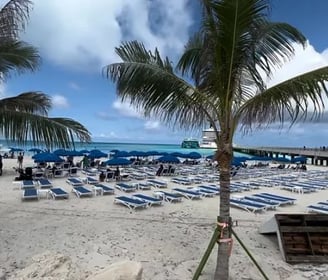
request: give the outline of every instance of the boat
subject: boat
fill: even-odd
[[[188,138],[184,139],[181,145],[181,148],[192,149],[196,149],[200,148],[200,145],[198,140],[194,138]]]
[[[215,131],[213,127],[209,127],[209,128],[203,130],[202,133],[202,139],[200,144],[200,148],[216,149],[217,148],[216,139],[216,135]]]

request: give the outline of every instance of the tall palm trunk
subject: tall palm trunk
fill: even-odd
[[[220,201],[218,221],[221,225],[225,224],[229,227],[222,227],[222,233],[220,239],[227,239],[231,238],[231,232],[230,228],[231,224],[230,211],[230,171],[233,154],[232,144],[227,135],[223,135],[221,134],[218,142],[218,146],[217,159],[219,164],[220,182]],[[230,249],[231,243],[227,242],[219,242],[218,250],[217,255],[217,264],[215,274],[215,280],[225,280],[229,279],[229,265]]]

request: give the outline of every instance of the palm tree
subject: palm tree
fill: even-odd
[[[91,138],[88,130],[81,124],[71,119],[65,118],[49,118],[48,113],[51,108],[51,98],[42,92],[26,92],[15,97],[5,98],[0,100],[0,134],[7,139],[23,144],[27,140],[31,139],[34,144],[44,144],[49,148],[57,146],[66,147],[71,147],[74,143],[74,138],[84,142],[89,142]],[[4,5],[0,11],[0,78],[2,82],[14,71],[21,73],[25,71],[35,71],[40,63],[40,57],[36,48],[24,42],[19,40],[19,33],[24,29],[26,20],[28,19],[29,10],[32,3],[28,0],[11,0]]]
[[[168,57],[162,59],[157,49],[153,52],[146,50],[143,44],[135,41],[123,43],[116,51],[122,61],[105,67],[104,74],[116,84],[118,97],[123,101],[128,101],[144,113],[146,117],[156,116],[166,123],[188,129],[200,128],[204,123],[209,122],[216,132],[217,150],[220,178],[220,202],[218,219],[224,238],[231,238],[230,195],[230,167],[233,154],[233,136],[238,128],[242,128],[246,131],[262,125],[277,122],[296,121],[306,117],[310,104],[315,108],[312,116],[319,117],[323,107],[323,96],[328,94],[324,82],[328,79],[328,66],[293,78],[268,88],[265,81],[294,54],[294,44],[306,45],[306,39],[298,30],[286,23],[272,22],[268,20],[269,0],[201,0],[203,10],[200,29],[188,42],[175,71]],[[229,279],[229,243],[219,243],[217,266],[214,279]],[[187,82],[192,77],[193,84]]]

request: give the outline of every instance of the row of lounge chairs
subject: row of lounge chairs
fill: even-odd
[[[307,208],[308,211],[311,212],[319,213],[328,214],[328,201],[322,201],[324,202],[319,202],[315,204],[309,205]]]
[[[245,210],[253,213],[267,210],[271,209],[275,209],[279,206],[290,204],[294,204],[296,200],[295,198],[288,197],[277,195],[270,193],[257,193],[259,194],[255,194],[247,196],[235,196],[231,197],[230,202],[231,205]]]

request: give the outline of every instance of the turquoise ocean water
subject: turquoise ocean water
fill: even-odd
[[[197,152],[204,156],[213,155],[216,149],[186,149],[182,148],[177,144],[151,144],[129,143],[124,143],[102,142],[92,142],[88,144],[77,142],[75,144],[75,149],[77,150],[88,149],[86,150],[98,149],[105,153],[109,153],[113,150],[128,151],[128,152],[133,151],[144,151],[144,152],[148,151],[169,152],[167,153],[174,152],[180,152],[184,153]],[[4,140],[0,140],[0,144],[4,147],[12,147],[24,149],[25,153],[29,154],[28,150],[32,148],[38,148],[43,149],[46,147],[38,146],[34,146],[32,142],[27,142],[26,146],[18,146],[17,144],[8,142]],[[240,154],[236,153],[235,152],[235,156]]]

